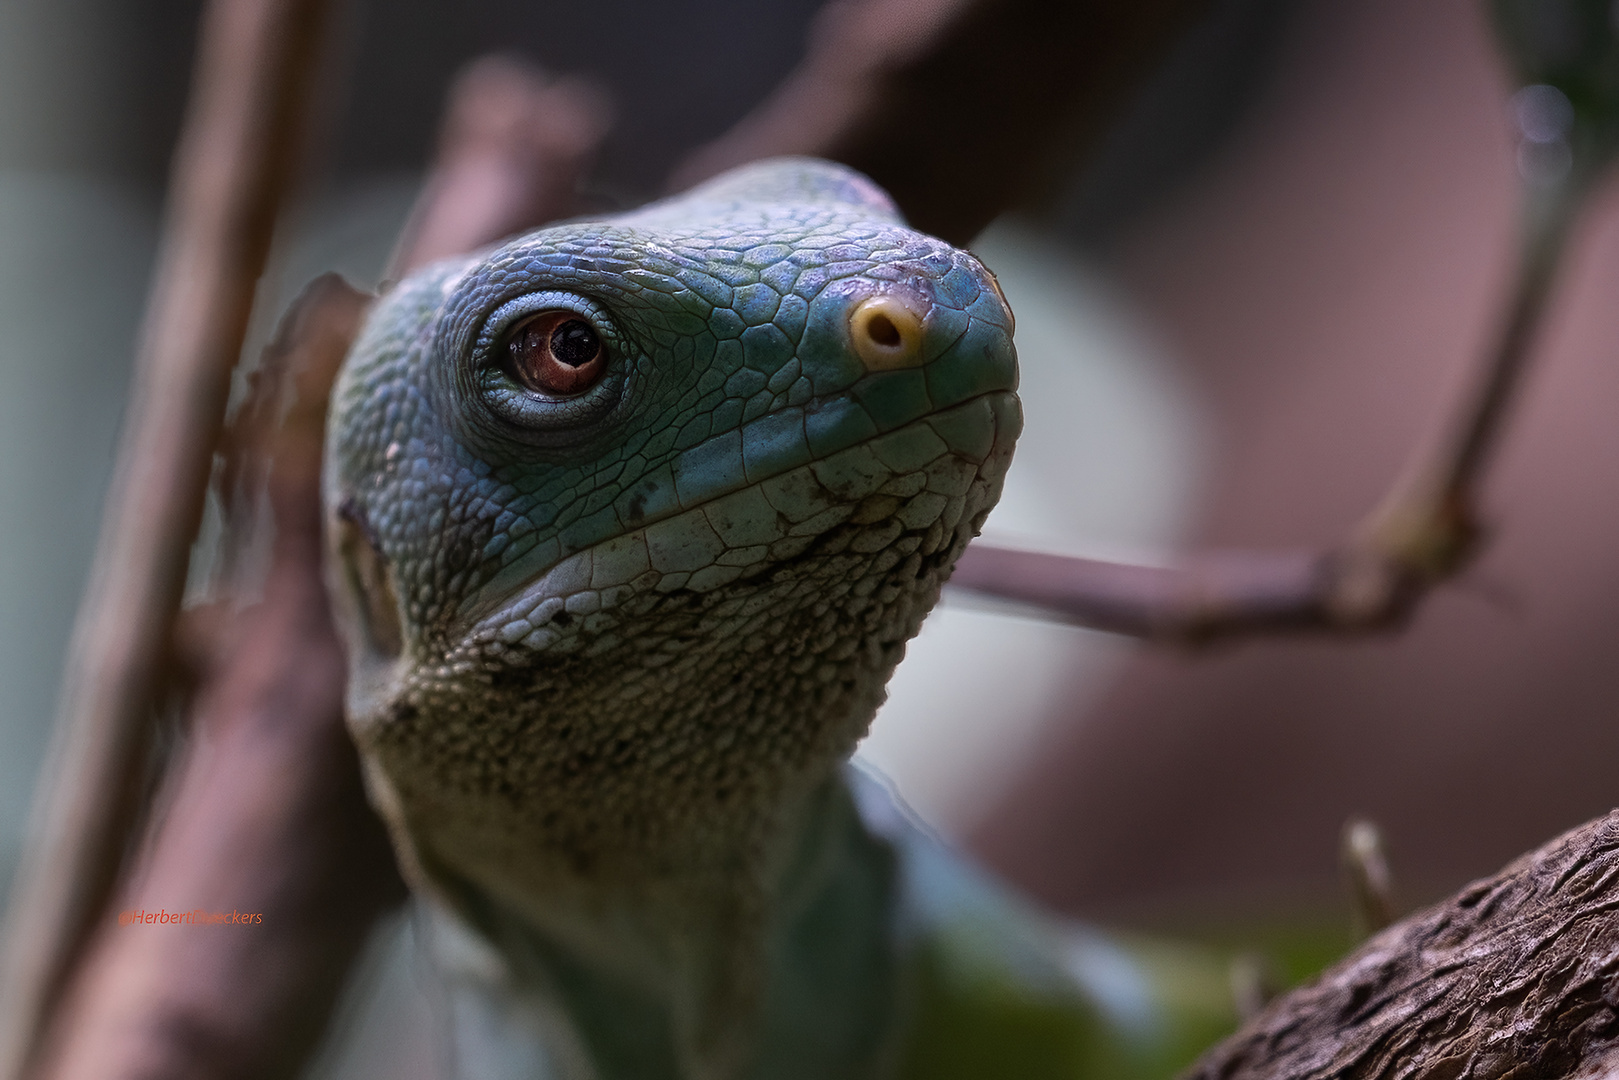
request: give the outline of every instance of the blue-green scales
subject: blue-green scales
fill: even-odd
[[[1157,969],[1104,940],[1035,914],[965,867],[909,822],[881,785],[844,765],[883,698],[885,683],[997,496],[1021,425],[1011,312],[992,275],[971,254],[906,228],[888,197],[857,173],[821,161],[782,160],[745,167],[678,197],[606,219],[563,223],[410,277],[379,300],[338,381],[330,419],[326,495],[335,595],[351,653],[350,723],[409,879],[434,912],[456,997],[460,1067],[466,1076],[769,1078],[1127,1075],[1160,1067],[1225,1018],[1170,1008]]]

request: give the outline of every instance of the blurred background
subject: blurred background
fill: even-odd
[[[1186,548],[1332,544],[1371,506],[1444,410],[1469,363],[1489,341],[1511,269],[1518,206],[1507,76],[1475,0],[1223,0],[1179,42],[1055,197],[995,223],[974,243],[1016,308],[1028,425],[1006,493],[987,530],[1003,542],[1153,562]],[[1581,223],[1531,378],[1488,486],[1489,546],[1460,582],[1440,589],[1402,635],[1360,642],[1307,638],[1180,652],[1045,623],[952,595],[923,629],[863,750],[938,830],[1056,909],[1116,925],[1181,933],[1266,924],[1340,924],[1347,918],[1337,862],[1339,829],[1357,813],[1383,826],[1403,904],[1425,903],[1619,802],[1619,573],[1619,212],[1611,184]],[[185,0],[8,0],[0,6],[0,847],[0,885],[14,866],[109,467],[190,64],[198,4]],[[654,196],[679,160],[735,123],[802,57],[818,0],[550,3],[353,2],[331,76],[320,166],[283,228],[257,319],[267,325],[290,290],[325,268],[373,285],[423,177],[448,81],[472,57],[497,50],[595,80],[611,97],[617,121],[591,183],[591,198],[609,208]],[[351,1002],[351,1043],[331,1048],[319,1068],[331,1075],[407,1075],[376,1064],[384,1046],[407,1058],[414,1027],[406,934],[385,933]]]

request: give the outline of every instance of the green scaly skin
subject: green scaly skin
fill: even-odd
[[[1095,1047],[1163,1038],[1153,992],[1120,1006],[1119,987],[1153,987],[1142,971],[1095,975],[1112,947],[1046,924],[937,852],[875,784],[842,769],[951,567],[994,503],[1020,427],[1011,313],[991,275],[970,254],[905,228],[890,200],[862,176],[824,162],[785,160],[742,168],[680,197],[606,220],[564,223],[411,277],[379,302],[345,366],[333,398],[325,485],[336,601],[351,651],[350,724],[407,873],[437,912],[452,954],[494,950],[460,997],[466,1074],[622,1078],[947,1076],[927,1051],[973,1029],[983,1000],[1027,1002],[1065,1018],[1042,1077],[1115,1060]],[[572,310],[595,329],[610,359],[598,385],[566,399],[526,389],[500,363],[508,330],[537,311]],[[851,312],[878,296],[919,314],[921,337],[898,363],[868,364],[851,342]],[[1128,1022],[1099,1043],[1110,1007]],[[1015,1021],[1009,1039],[1045,1046]]]

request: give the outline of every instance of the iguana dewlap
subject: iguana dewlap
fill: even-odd
[[[349,721],[408,875],[442,915],[498,958],[484,1007],[489,1070],[569,1078],[898,1076],[926,1019],[917,971],[946,902],[919,897],[906,866],[933,865],[879,793],[852,798],[843,766],[883,698],[884,686],[960,554],[996,500],[1020,425],[1011,313],[992,276],[971,254],[906,228],[888,197],[861,176],[829,162],[782,160],[745,167],[672,199],[608,219],[562,223],[410,277],[378,302],[333,395],[325,486],[335,595],[350,650]],[[1078,978],[1060,956],[1046,961],[1058,983]]]

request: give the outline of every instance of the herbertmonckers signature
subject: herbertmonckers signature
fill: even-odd
[[[171,912],[165,909],[152,910],[141,909],[120,911],[118,919],[120,926],[141,925],[250,925],[263,923],[263,914],[258,912],[251,913],[234,910],[227,912],[215,912],[199,909]]]

